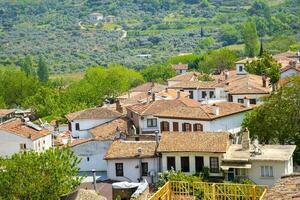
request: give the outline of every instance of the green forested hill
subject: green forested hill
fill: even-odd
[[[150,64],[162,62],[169,57],[180,53],[193,52],[199,53],[214,48],[218,48],[223,46],[242,43],[241,27],[245,20],[250,18],[255,21],[258,32],[265,40],[270,51],[286,50],[286,44],[293,44],[299,42],[300,18],[300,0],[273,0],[262,2],[250,0],[108,0],[0,0],[0,65],[18,64],[19,59],[27,55],[37,56],[42,54],[46,59],[53,73],[76,71],[83,71],[86,67],[97,64],[105,66],[110,63],[119,63],[131,67],[139,68]],[[112,22],[104,21],[94,22],[89,19],[89,13],[98,12],[105,16],[112,15],[116,19]],[[152,57],[144,57],[145,53]],[[278,41],[284,41],[282,46]]]

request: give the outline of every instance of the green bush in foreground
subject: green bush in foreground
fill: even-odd
[[[60,149],[56,148],[54,149],[50,149],[42,153],[33,152],[33,151],[15,154],[9,159],[0,158],[0,199],[16,199],[20,200],[27,199],[33,199],[38,200],[43,199],[52,200],[57,199],[64,194],[72,192],[81,182],[81,178],[77,177],[79,170],[77,166],[79,160],[73,152],[69,149]]]

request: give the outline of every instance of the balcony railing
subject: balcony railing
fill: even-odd
[[[195,182],[191,184],[187,182],[179,181],[172,181],[168,182],[162,187],[152,196],[151,196],[149,200],[201,200],[199,199],[208,200],[262,200],[267,190],[267,186],[257,185],[238,184],[220,183]]]

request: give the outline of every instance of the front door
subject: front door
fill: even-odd
[[[233,168],[229,168],[228,173],[228,181],[233,181],[235,176],[234,175],[234,169]]]
[[[196,172],[202,172],[203,170],[204,164],[204,160],[202,156],[196,156],[195,159],[195,166]]]

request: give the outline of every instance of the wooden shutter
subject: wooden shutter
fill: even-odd
[[[173,131],[176,132],[174,131],[178,132],[179,130],[178,126],[178,122],[173,122]]]

